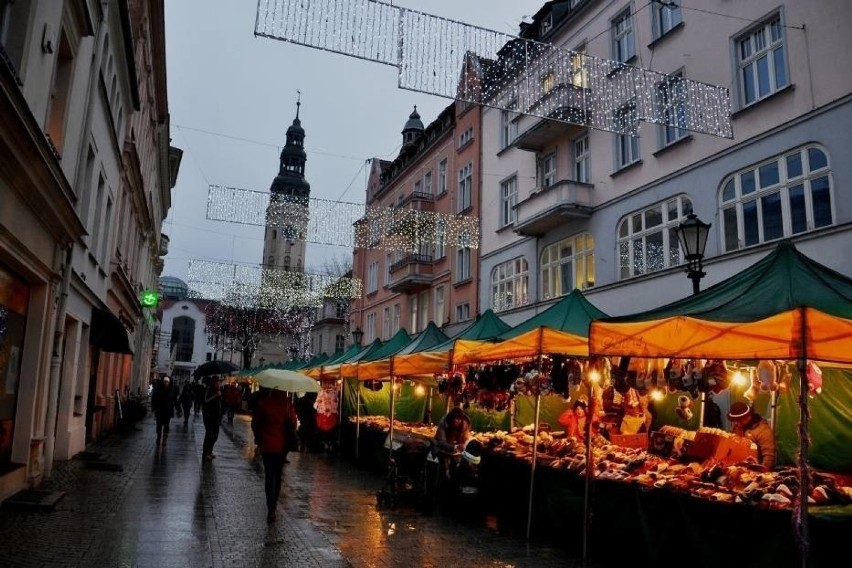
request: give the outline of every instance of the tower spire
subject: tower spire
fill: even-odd
[[[296,119],[299,119],[299,115],[301,94],[300,90],[297,90],[297,100],[296,107],[297,105]]]

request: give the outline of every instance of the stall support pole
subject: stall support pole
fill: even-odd
[[[357,462],[359,458],[360,434],[360,409],[361,405],[360,396],[360,383],[356,381],[355,385],[356,395],[356,429],[355,452],[355,458]]]
[[[340,380],[340,387],[338,393],[339,398],[338,405],[338,456],[342,446],[343,413],[344,407],[343,402],[344,394],[344,390],[345,386],[342,377]]]
[[[589,556],[589,543],[591,528],[591,486],[594,473],[594,455],[592,449],[592,428],[597,411],[597,398],[594,392],[594,384],[590,384],[590,397],[584,430],[585,438],[586,454],[584,496],[584,518],[583,531],[582,560],[585,566],[588,562]],[[619,365],[622,370],[626,371],[629,363],[629,358],[623,357]]]
[[[529,495],[528,502],[528,514],[526,532],[526,538],[529,539],[531,535],[531,529],[533,506],[534,483],[534,479],[536,467],[537,455],[537,444],[539,431],[540,417],[540,405],[541,395],[537,393],[535,404],[535,419],[534,434],[533,451],[530,475]]]
[[[393,444],[395,405],[395,379],[393,373],[393,369],[391,369],[390,382],[390,415],[389,438],[389,452],[388,456],[390,465],[393,455]]]
[[[424,424],[432,424],[432,405],[433,389],[430,385],[429,389],[426,404],[426,408],[424,418]]]
[[[701,405],[699,413],[699,419],[698,424],[699,428],[704,427],[705,416],[706,400],[706,393],[701,391],[700,397]]]
[[[808,456],[810,443],[808,433],[809,410],[808,403],[807,360],[803,349],[803,356],[798,363],[798,367],[800,378],[800,391],[799,395],[800,421],[798,427],[799,440],[800,444],[798,460],[799,478],[799,485],[800,489],[797,498],[796,509],[793,516],[794,532],[799,549],[802,567],[807,568],[809,555],[808,518],[809,477]],[[803,308],[801,312],[803,342],[805,337],[805,313]]]

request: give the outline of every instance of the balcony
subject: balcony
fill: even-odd
[[[433,210],[432,203],[433,205],[435,199],[434,194],[420,191],[413,191],[405,196],[400,205],[404,206],[415,201],[420,203],[420,210],[429,211]]]
[[[587,90],[564,83],[555,86],[551,91],[540,98],[528,111],[539,116],[544,116],[548,118],[541,118],[517,136],[510,146],[523,150],[535,152],[543,151],[564,137],[573,135],[587,127],[578,125],[588,124]]]
[[[415,254],[410,254],[391,265],[390,269],[391,277],[389,288],[394,292],[408,293],[418,291],[430,287],[432,281],[433,271],[433,260],[431,255]]]
[[[169,244],[170,240],[168,235],[161,233],[160,236],[160,245],[159,256],[167,256],[169,249]]]
[[[573,220],[590,218],[592,211],[592,197],[593,185],[566,180],[561,180],[546,188],[539,189],[534,192],[526,199],[517,204],[514,231],[520,235],[531,236],[540,236],[557,227]]]

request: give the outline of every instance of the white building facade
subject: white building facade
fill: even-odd
[[[0,412],[0,471],[0,498],[27,485],[38,484],[51,470],[53,461],[69,459],[118,423],[117,402],[146,384],[151,365],[153,319],[143,311],[138,298],[145,289],[156,289],[156,279],[162,267],[160,229],[167,212],[181,152],[169,146],[162,4],[145,0],[41,0],[21,1],[1,0],[0,5],[0,144],[0,313],[0,372],[5,379]]]
[[[702,289],[727,278],[764,257],[781,239],[792,239],[803,254],[852,277],[848,254],[852,246],[852,165],[845,158],[852,143],[852,75],[840,72],[838,61],[848,61],[852,40],[846,30],[852,22],[852,6],[842,0],[827,0],[816,10],[805,0],[782,2],[764,0],[736,3],[710,0],[698,10],[677,4],[570,0],[546,3],[522,32],[523,37],[552,43],[578,53],[567,88],[584,89],[582,53],[714,85],[731,86],[733,139],[691,133],[685,129],[641,123],[636,138],[489,108],[483,110],[482,260],[479,310],[493,308],[506,322],[514,325],[547,308],[553,300],[579,287],[593,304],[610,315],[622,315],[662,305],[693,293],[674,230],[691,212],[712,225],[705,253]],[[682,95],[660,84],[656,95],[672,116],[683,116]],[[553,81],[546,70],[536,81]]]

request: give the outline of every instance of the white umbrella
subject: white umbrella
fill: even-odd
[[[254,375],[255,382],[261,387],[288,392],[295,392],[299,393],[312,392],[320,392],[320,385],[318,381],[309,376],[294,371],[283,369],[265,369]]]

